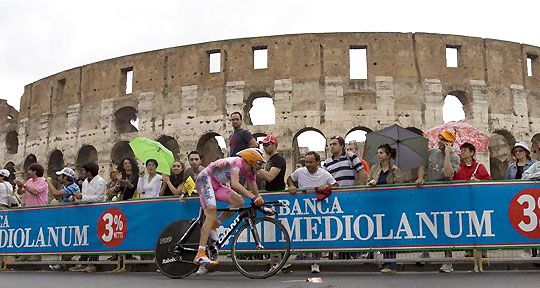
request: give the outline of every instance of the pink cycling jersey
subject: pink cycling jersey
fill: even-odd
[[[230,188],[231,176],[231,171],[237,171],[241,179],[244,178],[249,183],[256,184],[256,177],[253,170],[249,164],[248,164],[239,157],[230,157],[223,159],[219,159],[211,163],[202,171],[199,174],[196,181],[196,188],[199,195],[202,207],[205,208],[209,205],[216,206],[216,200],[225,202],[229,202],[229,194],[234,191]]]

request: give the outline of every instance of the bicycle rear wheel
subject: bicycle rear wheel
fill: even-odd
[[[232,260],[239,272],[247,277],[257,279],[263,279],[271,276],[280,271],[287,261],[290,255],[290,238],[288,233],[284,226],[276,219],[267,217],[253,218],[255,236],[247,222],[238,230],[234,237],[231,249],[232,256]],[[257,247],[255,240],[257,236],[260,240],[262,247]]]
[[[193,262],[196,255],[199,243],[200,233],[200,225],[196,224],[193,229],[180,247],[177,247],[177,243],[183,236],[191,225],[191,221],[181,220],[169,224],[161,233],[158,239],[155,250],[155,261],[161,273],[166,276],[172,278],[181,278],[186,277],[196,271],[197,267]]]

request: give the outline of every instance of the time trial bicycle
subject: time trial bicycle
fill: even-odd
[[[240,208],[219,208],[218,211],[227,212],[235,212],[237,216],[216,242],[209,239],[207,247],[207,256],[213,260],[218,260],[219,251],[223,248],[229,249],[232,261],[239,272],[248,278],[263,279],[272,276],[282,269],[290,255],[290,235],[280,221],[270,216],[275,214],[274,207],[285,205],[277,200],[273,202],[266,202],[262,208],[254,205]],[[191,221],[183,220],[176,221],[168,225],[161,233],[158,239],[155,250],[155,261],[161,273],[170,278],[181,278],[186,277],[195,272],[198,266],[193,262],[198,250],[201,227],[204,221],[204,211],[200,209],[199,216]],[[229,244],[229,238],[233,240]]]

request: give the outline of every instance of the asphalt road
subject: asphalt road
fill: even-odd
[[[539,287],[540,271],[511,271],[478,273],[466,272],[457,272],[450,274],[441,274],[434,272],[402,272],[394,274],[366,273],[321,273],[315,277],[322,277],[323,283],[308,283],[305,279],[315,276],[306,272],[297,272],[285,274],[279,274],[271,278],[263,280],[254,280],[246,278],[235,272],[222,272],[198,276],[193,276],[183,279],[169,279],[157,273],[127,273],[119,274],[97,273],[91,274],[68,272],[0,272],[0,287],[19,288],[19,287],[40,288],[74,287],[81,288],[120,288],[125,287],[134,288],[138,287],[153,288],[181,287],[186,288],[192,287],[203,288],[207,287],[220,288],[234,287],[239,288],[245,287],[258,288],[269,287],[273,288],[282,287],[390,287],[485,287],[493,288],[500,287]]]

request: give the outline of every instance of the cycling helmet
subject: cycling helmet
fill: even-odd
[[[242,158],[251,165],[257,164],[259,162],[265,162],[262,151],[258,148],[249,148],[240,151],[236,153],[236,155]]]

